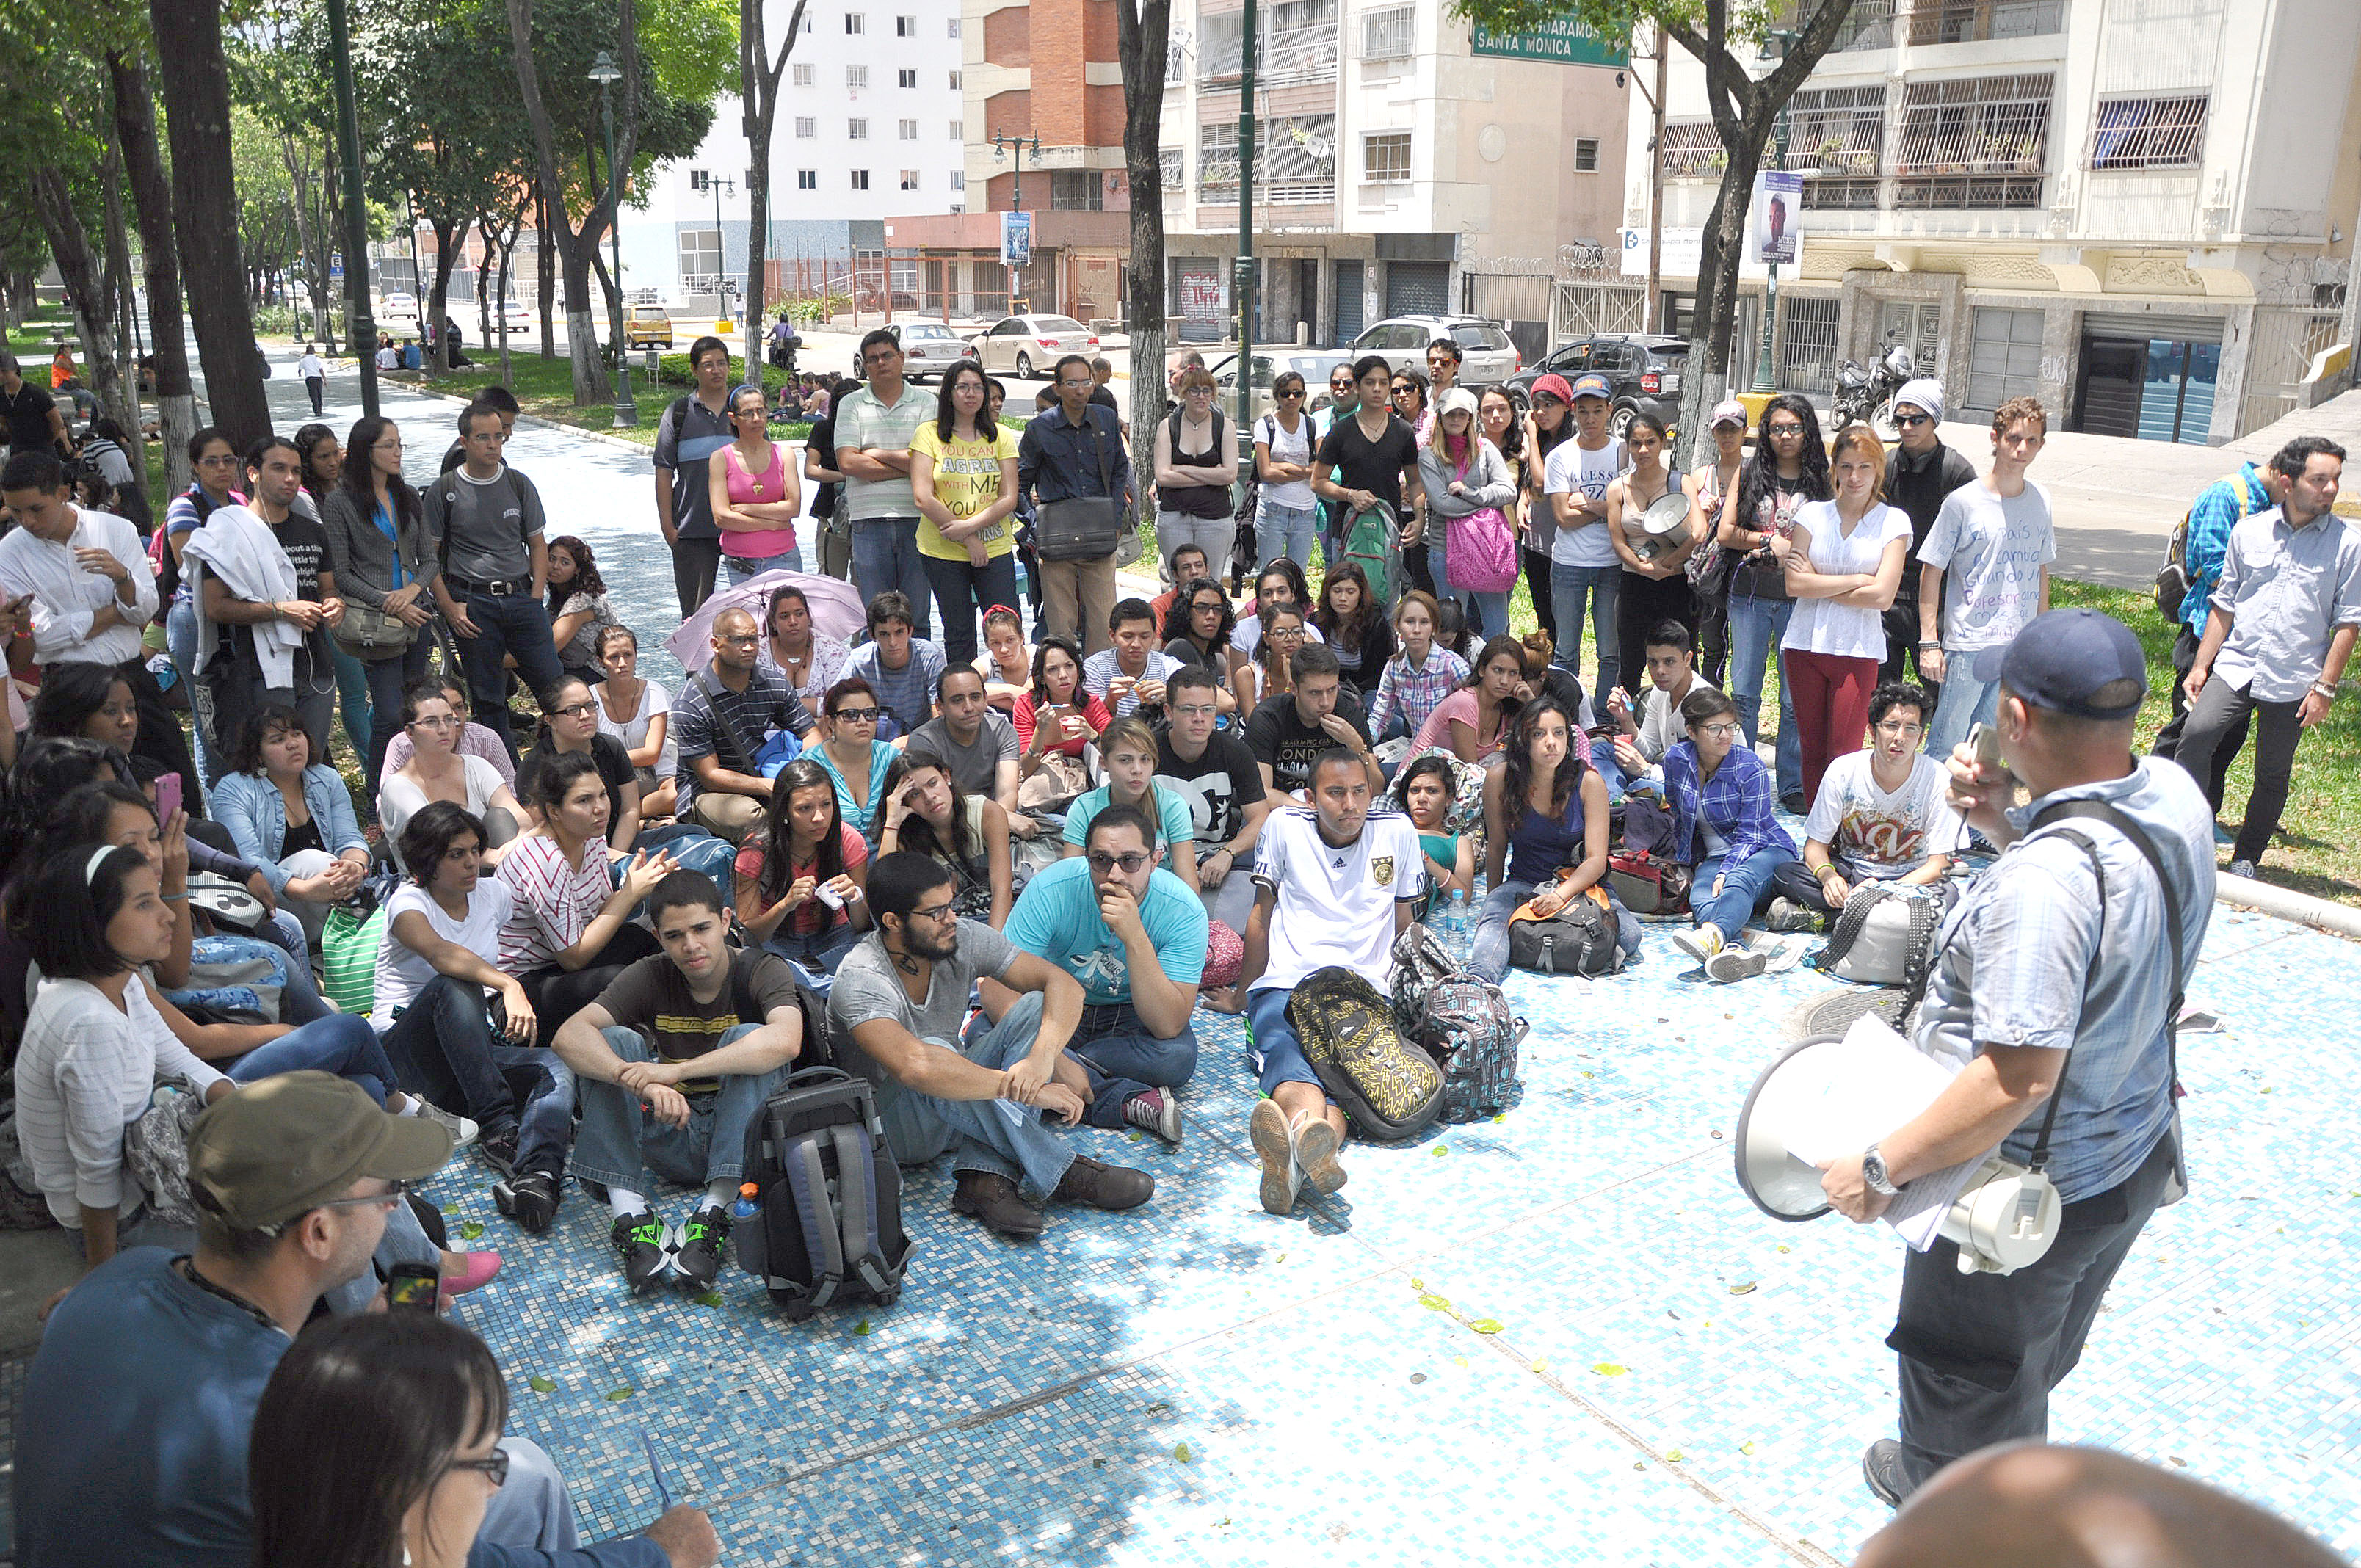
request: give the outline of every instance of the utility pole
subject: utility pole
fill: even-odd
[[[1776,384],[1773,353],[1779,270],[1776,259],[1767,261],[1766,286],[1754,389],[1759,392],[1775,391]],[[1770,168],[1783,170],[1788,147],[1789,112],[1784,102],[1774,119],[1773,154]],[[1773,29],[1765,38],[1759,58],[1767,60],[1783,60],[1787,49],[1800,35],[1786,29]]]
[[[990,138],[995,148],[995,161],[1012,161],[1012,188],[1011,211],[1021,214],[1024,210],[1021,199],[1021,173],[1025,152],[1029,148],[1038,168],[1039,157],[1040,141],[1038,134],[1029,138],[995,133]],[[1018,277],[1016,269],[1013,266],[1008,269],[1007,308],[1005,313],[1015,314]],[[888,302],[890,309],[890,274],[889,270]],[[1007,158],[1012,150],[1016,155],[1013,161]]]
[[[349,36],[345,0],[326,0],[330,37],[342,179],[341,200],[348,306],[347,340],[358,361],[364,415],[378,418],[379,403],[376,365],[376,334],[369,292],[368,236]]]
[[[1251,428],[1253,401],[1252,351],[1256,285],[1253,224],[1256,131],[1254,110],[1255,71],[1257,50],[1257,0],[1245,0],[1242,21],[1242,71],[1240,114],[1238,124],[1238,251],[1234,285],[1236,304],[1239,347],[1235,367],[1235,428],[1241,435]],[[1253,449],[1248,444],[1246,456],[1238,459],[1242,478],[1252,482],[1246,466]]]
[[[1643,318],[1653,331],[1662,333],[1669,330],[1663,313],[1661,275],[1664,202],[1663,147],[1667,88],[1668,41],[1661,22],[1656,27],[1653,93],[1650,100],[1653,124],[1650,142],[1650,225],[1649,256]]]

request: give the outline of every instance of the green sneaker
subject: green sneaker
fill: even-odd
[[[709,1290],[718,1279],[723,1262],[730,1225],[725,1211],[710,1205],[699,1207],[675,1230],[673,1266],[695,1291]]]
[[[670,1231],[651,1211],[642,1212],[616,1217],[610,1230],[610,1239],[621,1256],[627,1285],[635,1295],[662,1278],[672,1266],[665,1245]]]

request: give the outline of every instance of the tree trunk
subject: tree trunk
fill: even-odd
[[[106,55],[113,112],[126,166],[142,246],[148,318],[148,351],[153,359],[168,496],[183,491],[194,479],[186,447],[196,428],[174,228],[172,188],[159,152],[153,103],[142,60],[120,50]]]
[[[94,381],[93,389],[106,413],[121,426],[128,437],[126,452],[137,473],[144,473],[136,364],[126,302],[129,295],[131,269],[126,216],[122,201],[123,172],[120,148],[110,121],[104,126],[105,153],[102,171],[104,214],[104,319],[101,328],[114,338],[114,371],[106,381]]]
[[[556,291],[555,250],[550,237],[551,219],[545,192],[536,183],[533,193],[536,232],[536,264],[541,337],[539,354],[544,361],[555,357],[554,305]]]
[[[46,165],[32,170],[31,182],[38,218],[62,280],[93,389],[112,388],[119,392],[120,368],[115,360],[109,322],[111,292],[99,257],[92,247],[87,229],[74,205],[71,188],[62,171]]]
[[[313,170],[309,156],[300,153],[293,135],[282,131],[280,138],[281,161],[290,178],[299,253],[305,265],[308,299],[313,318],[312,337],[324,344],[334,341],[327,313],[330,284],[328,247],[311,209]]]
[[[422,317],[422,334],[427,322],[434,323],[434,352],[421,360],[438,375],[453,368],[448,312],[448,283],[455,263],[453,225],[440,214],[430,214],[429,225],[438,243],[428,313]]]
[[[500,383],[505,387],[513,386],[509,338],[509,318],[506,307],[511,295],[511,264],[516,236],[512,226],[499,247],[499,296],[501,307],[498,331]]]
[[[1131,197],[1131,244],[1126,267],[1130,307],[1131,426],[1135,482],[1145,495],[1145,482],[1137,477],[1154,473],[1154,444],[1165,413],[1165,236],[1160,157],[1160,116],[1170,25],[1170,0],[1117,0],[1118,50],[1126,93],[1125,150]]]
[[[208,392],[212,422],[223,428],[239,450],[270,432],[271,422],[252,316],[241,283],[247,271],[239,254],[237,199],[234,181],[229,90],[219,0],[148,0],[160,58],[174,61],[174,92],[167,119],[174,200],[172,216]]]
[[[765,306],[770,159],[780,81],[801,32],[807,0],[796,0],[777,60],[768,59],[763,0],[741,0],[741,95],[750,157],[746,175],[750,215],[745,290],[745,324],[742,341],[748,361],[748,380],[761,383],[762,332]]]
[[[493,329],[489,309],[489,286],[491,279],[494,241],[489,214],[478,214],[475,220],[475,226],[481,243],[483,256],[476,267],[476,293],[479,321],[479,345],[489,343]]]

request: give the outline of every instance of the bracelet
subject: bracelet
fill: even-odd
[[[165,901],[186,901],[190,895],[188,892],[184,890],[177,893],[167,892],[159,895]]]
[[[1824,882],[1828,874],[1838,870],[1831,862],[1828,862],[1810,869],[1817,879]]]
[[[1938,640],[1923,641],[1917,644],[1917,649],[1922,652],[1928,650],[1938,650],[1942,647]]]
[[[2333,701],[2338,694],[2338,687],[2334,685],[2323,681],[2315,681],[2312,685],[2311,690]]]

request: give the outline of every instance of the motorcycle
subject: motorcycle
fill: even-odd
[[[1850,357],[1841,363],[1835,380],[1834,396],[1835,422],[1839,429],[1855,422],[1868,422],[1883,442],[1897,441],[1899,431],[1894,421],[1894,397],[1902,386],[1916,376],[1916,366],[1907,347],[1894,342],[1882,354],[1873,372],[1866,371]]]

